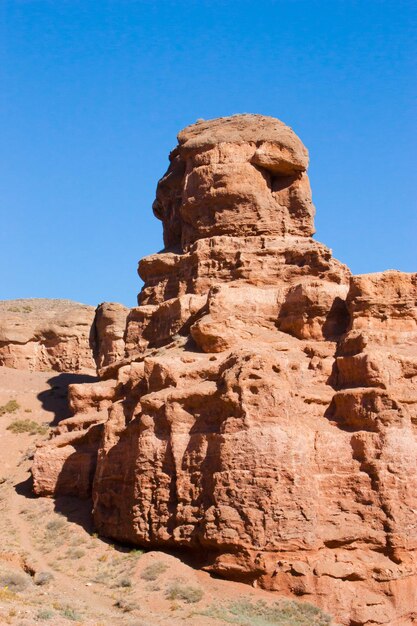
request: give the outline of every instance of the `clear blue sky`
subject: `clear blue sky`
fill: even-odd
[[[244,111],[276,116],[293,127],[311,151],[310,175],[317,212],[317,238],[333,248],[334,255],[359,273],[395,268],[405,271],[417,271],[416,151],[416,64],[417,6],[414,1],[332,0],[223,0],[0,0],[0,298],[35,297],[65,297],[92,304],[114,300],[133,306],[140,283],[135,271],[138,259],[162,248],[161,226],[150,211],[157,180],[166,171],[168,151],[175,145],[178,130],[199,118],[209,119]]]

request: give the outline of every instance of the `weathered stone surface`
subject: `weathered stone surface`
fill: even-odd
[[[125,338],[126,320],[129,313],[130,309],[118,303],[102,303],[97,308],[94,322],[95,332],[95,360],[98,368],[104,367],[115,361],[119,360],[124,357],[125,351]]]
[[[0,364],[12,368],[39,371],[81,372],[104,367],[124,357],[125,349],[124,337],[126,326],[126,319],[130,309],[118,303],[102,303],[96,308],[67,300],[43,299],[0,300]]]
[[[93,324],[95,313],[94,307],[76,303],[68,300],[30,299],[0,301],[0,364],[11,368],[43,371],[52,370],[66,372],[76,372],[95,368],[92,348],[94,341]]]
[[[62,494],[88,498],[91,494],[90,486],[96,469],[97,455],[97,449],[100,443],[103,429],[103,423],[107,416],[107,412],[100,414],[94,414],[62,420],[59,426],[55,431],[55,437],[40,447],[36,455],[36,462],[32,473],[35,492],[40,492],[44,495],[57,495]]]
[[[200,123],[188,127],[179,133],[177,147],[170,155],[171,165],[159,184],[153,208],[156,216],[163,221],[165,246],[169,247],[180,245],[185,248],[199,239],[225,234],[240,236],[257,234],[292,235],[312,235],[314,231],[313,220],[314,214],[308,177],[305,173],[308,163],[308,153],[302,143],[289,127],[274,118],[255,115],[240,115]]]
[[[154,211],[163,221],[166,250],[141,261],[138,269],[145,282],[137,307],[127,315],[125,359],[102,366],[100,383],[72,386],[71,407],[78,414],[58,427],[55,438],[37,450],[33,469],[36,493],[92,493],[96,528],[104,536],[146,547],[185,547],[205,557],[207,570],[312,601],[331,612],[340,624],[406,626],[417,620],[417,430],[417,275],[395,272],[353,277],[345,266],[333,259],[330,250],[313,240],[313,213],[307,177],[307,153],[290,129],[273,119],[246,115],[200,123],[181,132],[168,172],[159,182]]]

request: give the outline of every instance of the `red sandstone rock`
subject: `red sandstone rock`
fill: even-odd
[[[238,236],[258,234],[277,235],[312,235],[314,231],[313,220],[314,212],[308,179],[305,173],[308,163],[308,152],[293,131],[278,120],[258,115],[240,115],[196,124],[188,127],[179,133],[177,148],[170,154],[171,166],[159,183],[155,202],[153,206],[155,215],[163,220],[165,245],[170,247],[181,243],[183,248],[202,238],[225,234]]]
[[[91,306],[80,304],[67,300],[38,299],[0,301],[0,364],[11,368],[38,371],[80,372],[103,367],[123,358],[125,351],[124,336],[129,309],[118,303],[102,303],[96,310]]]
[[[98,368],[104,367],[115,361],[119,360],[124,357],[125,349],[125,344],[124,335],[126,327],[126,319],[129,312],[128,308],[118,303],[102,303],[97,308],[94,322],[96,343],[95,352],[95,359]]]
[[[95,368],[92,348],[94,340],[92,329],[95,314],[94,307],[80,304],[67,300],[28,299],[24,300],[0,301],[0,364],[11,368],[43,371],[52,370],[66,372],[76,372]]]
[[[243,115],[196,124],[182,131],[168,171],[159,183],[154,209],[164,226],[165,251],[142,260],[138,269],[145,282],[137,307],[127,315],[125,359],[102,366],[100,383],[72,388],[71,405],[78,415],[57,427],[56,437],[37,450],[33,468],[36,493],[93,493],[95,528],[102,534],[124,542],[151,547],[184,547],[205,556],[207,569],[219,575],[256,584],[290,596],[303,597],[325,608],[343,625],[407,626],[417,620],[417,437],[417,275],[394,272],[354,277],[323,245],[313,241],[313,209],[306,172],[307,152],[292,131],[273,118]]]

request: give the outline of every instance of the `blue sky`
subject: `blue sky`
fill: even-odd
[[[359,273],[395,268],[405,271],[417,271],[416,150],[416,64],[417,6],[414,1],[338,0],[229,1],[189,0],[0,0],[0,299],[24,297],[64,297],[92,304],[113,300],[134,306],[140,283],[135,271],[139,258],[162,248],[162,228],[151,212],[156,184],[168,165],[168,152],[174,147],[178,130],[200,118],[208,119],[244,111],[275,116],[292,126],[310,150],[310,175],[317,212],[315,237],[332,248],[335,256]]]

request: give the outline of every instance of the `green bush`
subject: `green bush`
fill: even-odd
[[[0,416],[13,413],[18,410],[20,406],[16,400],[10,400],[4,405],[0,406]]]
[[[39,434],[43,435],[48,432],[48,426],[40,425],[36,422],[32,420],[25,419],[23,420],[14,420],[6,429],[10,431],[15,434],[28,433],[31,435]]]

